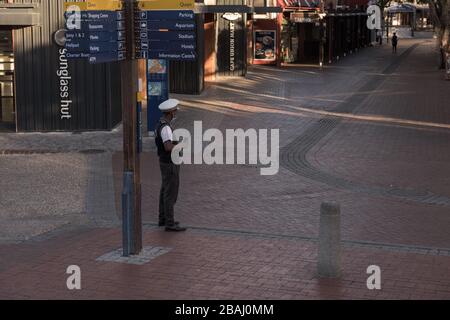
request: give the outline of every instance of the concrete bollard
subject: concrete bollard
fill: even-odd
[[[320,277],[335,278],[339,277],[341,272],[340,249],[341,245],[340,226],[340,206],[335,203],[322,203],[321,207],[320,224],[319,244],[318,265],[318,274]]]
[[[131,255],[133,246],[133,212],[134,208],[133,193],[133,173],[128,171],[124,173],[123,185],[122,200],[122,218],[123,252],[123,256],[128,257]]]

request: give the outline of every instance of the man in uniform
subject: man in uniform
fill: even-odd
[[[169,99],[160,105],[159,109],[163,112],[163,116],[160,120],[155,133],[155,140],[158,151],[162,181],[159,206],[159,226],[165,226],[165,230],[175,232],[186,231],[186,228],[181,227],[174,219],[174,207],[178,197],[179,185],[179,177],[180,167],[174,164],[172,160],[172,149],[178,144],[173,137],[173,129],[171,126],[172,121],[174,120],[178,109],[179,101],[174,99]]]

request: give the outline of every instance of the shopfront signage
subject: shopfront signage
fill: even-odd
[[[294,12],[296,13],[291,13],[291,14],[290,18],[292,22],[297,23],[313,23],[318,22],[320,21],[320,17],[317,13],[299,12]]]
[[[258,30],[254,32],[254,60],[272,61],[276,61],[276,30]]]
[[[227,20],[230,21],[235,21],[241,18],[243,16],[239,13],[225,13],[222,17]]]

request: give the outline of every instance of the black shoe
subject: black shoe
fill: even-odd
[[[165,222],[166,221],[160,221],[158,225],[160,227],[162,227],[166,225]],[[179,225],[179,222],[177,221],[174,222],[175,225]]]
[[[165,231],[172,232],[183,232],[187,230],[186,228],[182,227],[177,224],[176,224],[172,226],[166,226]]]

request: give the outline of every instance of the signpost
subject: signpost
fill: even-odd
[[[184,61],[195,61],[197,58],[196,28],[195,15],[192,10],[178,10],[181,8],[194,7],[194,1],[172,1],[164,0],[164,10],[154,10],[162,8],[163,1],[141,1],[137,3],[140,10],[136,10],[136,33],[138,36],[136,43],[136,57],[148,59],[147,60],[148,131],[150,132],[154,131],[161,116],[158,106],[169,98],[169,77],[168,79],[169,60]],[[166,10],[168,9],[178,9],[176,10]]]
[[[121,76],[124,163],[122,202],[123,232],[123,256],[138,255],[142,250],[141,184],[140,177],[140,154],[142,150],[142,128],[141,107],[142,98],[139,94],[137,59],[148,59],[147,78],[149,129],[154,128],[160,116],[158,105],[168,99],[169,92],[168,73],[168,60],[188,61],[197,59],[196,28],[194,11],[195,0],[89,0],[85,2],[65,2],[65,16],[66,22],[65,40],[66,56],[73,59],[88,59],[90,63],[120,62]]]
[[[136,15],[138,19],[136,22],[137,33],[139,37],[136,44],[137,49],[136,56],[142,58],[178,60],[196,60],[196,25],[194,12],[185,10],[177,11],[163,10],[165,11],[138,11]]]
[[[139,90],[138,79],[138,64],[134,54],[135,52],[134,11],[135,0],[124,0],[126,51],[125,61],[120,61],[122,90],[122,110],[124,154],[124,183],[129,183],[124,185],[124,189],[122,194],[123,198],[130,199],[128,207],[132,210],[123,210],[123,221],[130,221],[123,224],[123,248],[124,256],[135,255],[139,255],[142,250],[142,226],[141,203],[141,175],[139,145],[139,113],[138,94]]]

